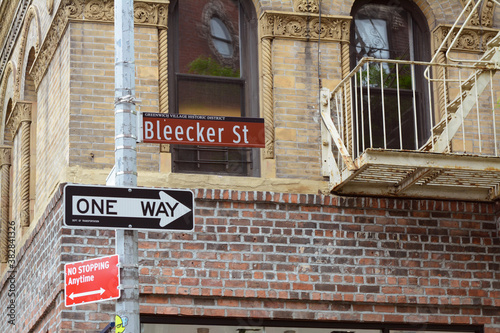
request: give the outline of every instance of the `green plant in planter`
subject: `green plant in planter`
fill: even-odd
[[[383,82],[381,82],[380,69],[380,65],[371,63],[369,67],[365,65],[362,71],[363,84],[366,85],[368,84],[368,74],[370,79],[369,81],[371,87],[377,87],[381,88],[382,86],[385,88],[397,88],[396,65],[394,64],[386,64],[382,67],[383,73]],[[399,65],[399,89],[412,89],[412,82],[410,65],[405,64],[403,65]]]
[[[188,73],[193,74],[214,76],[233,77],[240,77],[240,72],[228,66],[224,66],[218,63],[217,61],[210,57],[199,56],[198,58],[191,62],[188,66]]]

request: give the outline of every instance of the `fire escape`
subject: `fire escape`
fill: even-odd
[[[365,58],[345,77],[333,91],[323,89],[321,95],[323,176],[329,177],[331,192],[342,195],[363,195],[432,198],[489,201],[498,199],[500,195],[500,126],[500,95],[500,80],[494,76],[500,68],[500,33],[484,42],[484,53],[475,57],[468,55],[467,59],[456,59],[457,55],[452,49],[483,1],[470,0],[444,39],[430,62]],[[426,87],[422,89],[417,86],[417,75],[423,76]]]

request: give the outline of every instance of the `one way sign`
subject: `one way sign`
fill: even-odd
[[[194,227],[194,199],[193,192],[189,190],[178,190],[145,188],[75,185],[67,184],[64,189],[64,200],[65,212],[64,221],[67,226],[73,226],[97,228],[111,228],[172,230],[192,231]]]

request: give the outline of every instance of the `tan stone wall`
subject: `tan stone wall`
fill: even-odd
[[[49,68],[37,91],[38,98],[37,109],[36,138],[36,172],[36,193],[37,201],[35,205],[35,217],[41,213],[59,182],[65,181],[65,175],[69,157],[69,116],[70,94],[70,72],[69,49],[70,41],[68,32],[66,32],[57,50]]]
[[[276,39],[273,43],[274,102],[276,141],[276,173],[279,178],[291,178],[322,179],[320,172],[320,120],[318,111],[319,85],[319,79],[324,80],[333,88],[334,78],[340,79],[341,75],[340,71],[341,65],[340,60],[339,43],[325,43],[321,45],[322,51],[319,56],[318,51],[318,44],[317,40],[300,41]],[[318,55],[321,59],[318,66]]]
[[[69,165],[95,169],[105,168],[110,171],[114,164],[114,26],[109,23],[72,23],[69,30],[71,35],[71,65],[70,140]],[[136,107],[137,111],[158,112],[158,93],[157,28],[137,27],[135,36],[136,66],[136,97],[142,101]],[[142,170],[158,170],[159,156],[159,149],[157,145],[139,144],[138,149],[138,168]]]

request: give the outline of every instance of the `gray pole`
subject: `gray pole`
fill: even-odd
[[[115,25],[115,186],[133,187],[137,186],[136,133],[137,129],[135,105],[135,80],[133,0],[115,0],[115,9],[114,13]],[[120,259],[120,271],[121,296],[116,303],[116,314],[120,319],[115,317],[117,327],[121,321],[126,326],[126,332],[135,333],[140,333],[139,298],[138,267],[138,231],[117,229],[116,234],[116,251]]]

